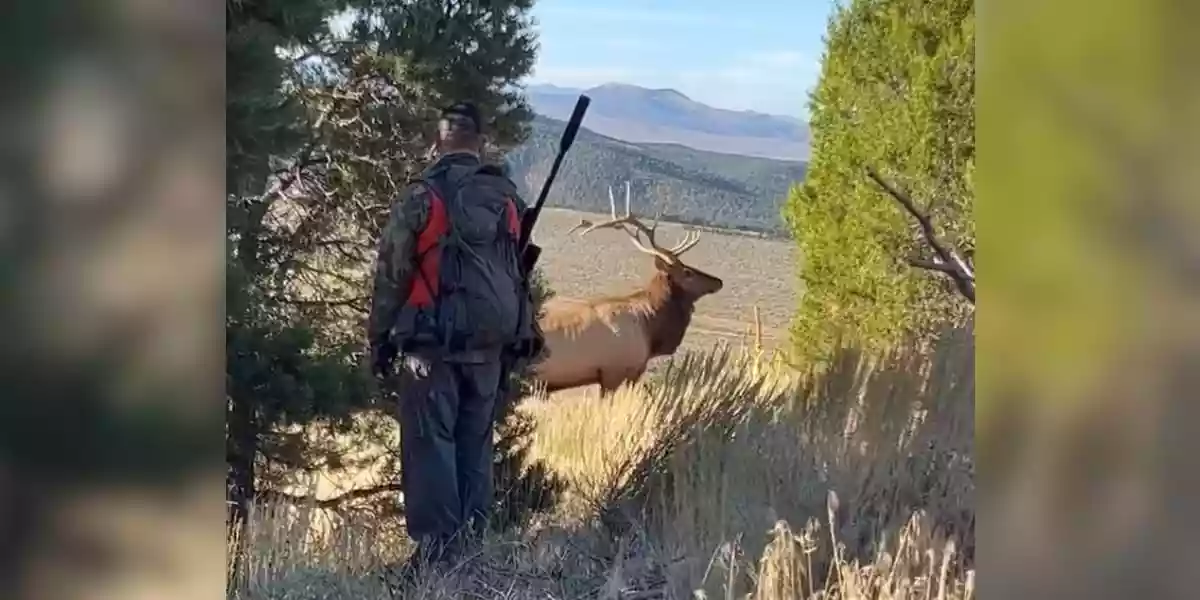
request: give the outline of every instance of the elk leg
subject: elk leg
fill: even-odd
[[[601,391],[601,398],[612,394],[624,383],[637,381],[641,376],[645,369],[640,370],[636,370],[612,372],[601,372],[599,379]]]
[[[600,397],[603,398],[612,395],[620,386],[624,382],[624,378],[619,373],[607,372],[601,371],[598,378],[598,382],[600,386]]]
[[[619,382],[618,384],[613,387],[607,387],[602,385],[600,389],[600,398],[608,398],[612,396],[620,386]]]
[[[601,370],[597,370],[595,382],[599,385],[599,397],[602,398],[612,392],[608,387],[608,381],[605,376],[605,372]]]

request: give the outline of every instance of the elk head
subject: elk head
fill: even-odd
[[[611,219],[600,223],[594,223],[584,220],[570,231],[582,228],[581,236],[597,229],[618,229],[629,235],[632,243],[639,251],[653,256],[656,270],[665,277],[673,290],[692,300],[721,291],[724,282],[719,278],[683,263],[679,257],[698,243],[700,234],[695,230],[689,231],[679,243],[668,249],[657,244],[655,236],[660,214],[656,217],[652,225],[648,226],[632,213],[630,207],[630,183],[626,181],[625,216],[618,215],[612,188],[608,189],[611,212]]]

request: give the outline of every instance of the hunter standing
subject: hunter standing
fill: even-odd
[[[531,294],[521,266],[518,240],[525,204],[502,168],[482,163],[483,139],[480,114],[473,105],[463,103],[444,110],[438,123],[437,160],[412,182],[392,206],[379,246],[368,332],[375,374],[384,379],[394,376],[401,433],[401,466],[407,531],[420,547],[414,565],[426,561],[445,563],[455,558],[485,527],[493,500],[492,479],[494,415],[515,354],[526,358],[537,345]]]

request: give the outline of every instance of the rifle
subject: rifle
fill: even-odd
[[[527,211],[522,220],[518,247],[521,253],[522,267],[527,278],[531,273],[541,255],[541,248],[531,242],[532,232],[563,160],[573,143],[590,102],[590,98],[585,95],[580,95],[561,138],[558,151],[545,182],[533,207]]]

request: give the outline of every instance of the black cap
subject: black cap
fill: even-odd
[[[459,102],[447,107],[442,110],[441,118],[450,122],[450,125],[455,128],[462,126],[468,127],[476,133],[481,133],[482,127],[482,120],[478,109],[473,103],[465,102]]]

